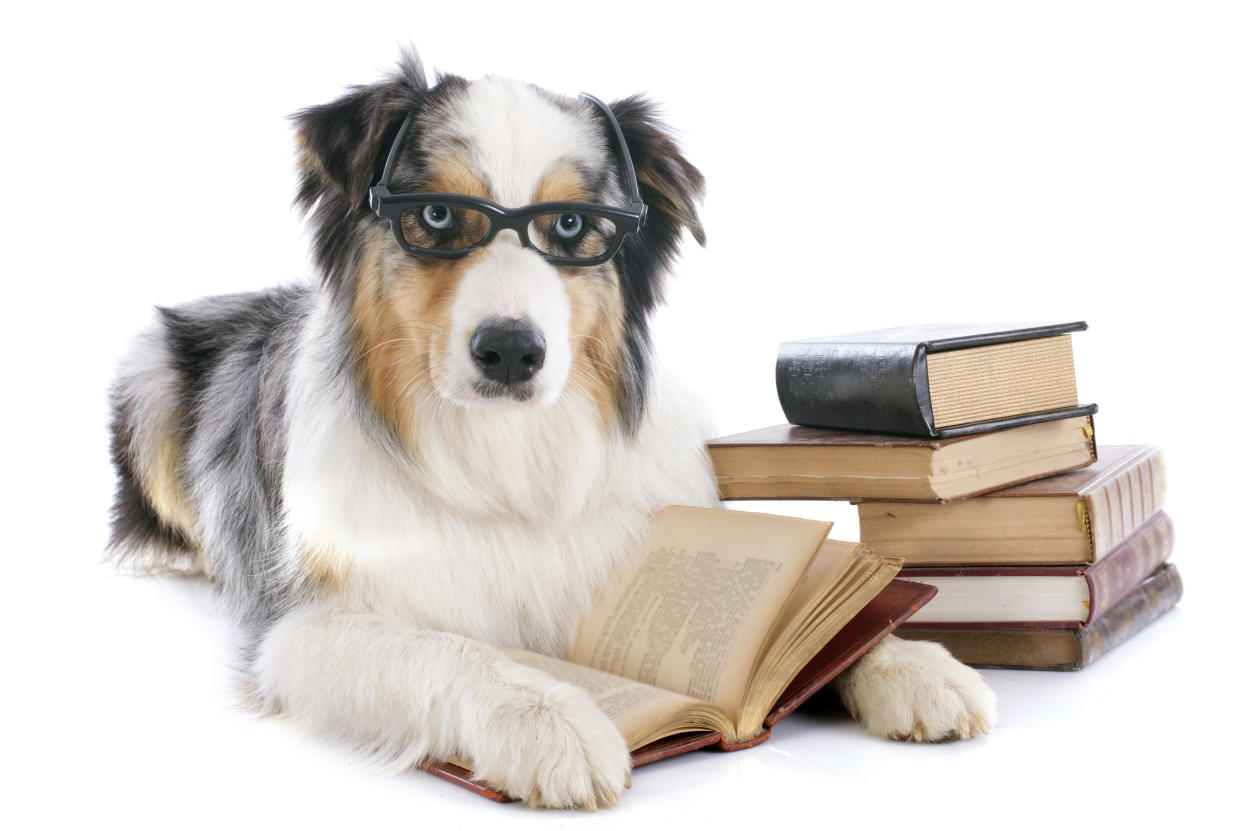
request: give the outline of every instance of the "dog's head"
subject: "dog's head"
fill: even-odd
[[[446,75],[429,85],[416,58],[409,54],[389,81],[357,89],[336,101],[295,115],[302,149],[299,205],[311,215],[316,258],[331,296],[350,321],[358,379],[377,412],[403,437],[409,432],[419,406],[538,407],[575,394],[596,403],[598,415],[632,431],[643,413],[648,367],[648,315],[661,297],[661,279],[677,250],[683,228],[705,241],[695,207],[703,195],[703,177],[682,155],[648,101],[632,96],[611,106],[632,158],[647,216],[640,230],[626,237],[611,260],[588,266],[553,264],[511,230],[500,230],[489,243],[457,258],[441,259],[410,253],[398,243],[388,222],[370,210],[367,193],[380,177],[403,122],[410,119],[390,172],[392,193],[446,193],[480,197],[507,209],[556,200],[623,206],[629,202],[621,151],[605,111],[584,99],[562,96],[525,84],[493,78],[471,81]],[[477,220],[452,206],[436,205],[405,213],[406,242],[432,238],[441,225]]]

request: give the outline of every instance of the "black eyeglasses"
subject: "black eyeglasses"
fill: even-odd
[[[588,266],[605,262],[617,252],[625,236],[642,228],[647,209],[640,196],[634,167],[622,131],[612,111],[604,102],[584,92],[580,96],[602,110],[616,138],[631,205],[623,208],[573,201],[542,202],[511,210],[485,199],[459,194],[434,193],[392,194],[388,183],[413,116],[408,114],[395,139],[380,180],[370,191],[370,208],[379,216],[389,220],[397,243],[410,254],[438,258],[459,258],[491,242],[502,229],[514,230],[524,247],[531,248],[553,264]]]

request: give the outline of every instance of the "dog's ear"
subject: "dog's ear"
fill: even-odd
[[[336,191],[346,199],[351,209],[356,210],[365,204],[368,190],[382,172],[388,150],[404,116],[399,104],[401,91],[395,81],[357,88],[333,102],[305,109],[293,115],[301,148],[299,163],[303,184],[303,195],[312,201],[327,192]]]
[[[302,183],[298,201],[308,212],[320,198],[331,193],[343,196],[352,211],[365,206],[369,188],[380,176],[393,140],[405,116],[417,106],[428,89],[425,73],[416,53],[411,48],[402,51],[397,69],[385,82],[354,88],[336,101],[300,111],[293,116],[301,149],[299,161]]]
[[[634,162],[641,196],[648,206],[647,223],[655,236],[669,241],[674,245],[683,228],[688,229],[699,245],[705,245],[706,237],[697,209],[706,191],[703,174],[683,156],[669,129],[660,121],[657,107],[641,96],[632,96],[609,105],[618,121]]]

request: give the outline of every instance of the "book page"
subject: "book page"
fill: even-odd
[[[647,553],[632,571],[622,577],[585,620],[568,660],[715,704],[735,718],[751,671],[775,620],[832,525],[828,523],[742,511],[673,507],[661,511],[653,520]]]
[[[806,613],[811,603],[822,593],[825,586],[835,584],[843,573],[854,561],[853,555],[858,543],[825,539],[797,585],[791,593],[788,601],[778,617],[772,631],[773,638],[786,631],[802,616]]]
[[[504,654],[516,662],[545,672],[558,680],[577,686],[592,696],[603,712],[617,727],[631,750],[645,744],[649,737],[663,727],[679,713],[700,703],[690,698],[615,675],[552,657],[517,649],[504,649]]]

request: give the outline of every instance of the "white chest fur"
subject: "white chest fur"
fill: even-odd
[[[405,459],[385,448],[362,428],[349,404],[322,380],[330,377],[310,337],[294,371],[289,410],[289,441],[283,488],[292,560],[329,558],[332,568],[347,576],[341,587],[341,601],[397,617],[417,627],[458,633],[494,644],[555,652],[563,649],[602,586],[640,551],[649,513],[667,504],[715,504],[715,483],[701,446],[706,433],[694,406],[687,406],[663,378],[654,383],[646,421],[633,441],[599,429],[587,402],[569,396],[549,406],[491,410],[432,408],[420,421],[417,459]]]

